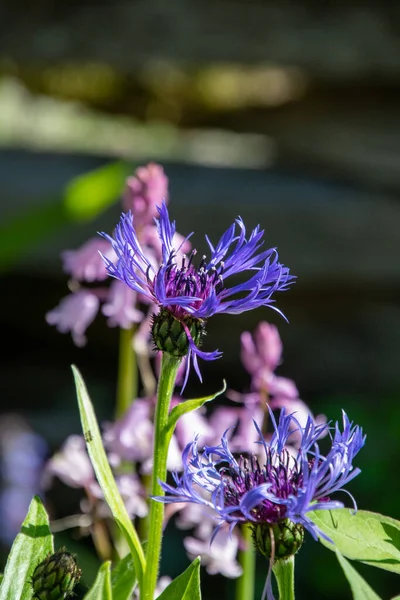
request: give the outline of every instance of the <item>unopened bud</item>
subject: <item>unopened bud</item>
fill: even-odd
[[[181,321],[174,317],[172,313],[166,309],[161,309],[159,313],[153,317],[152,338],[156,347],[160,350],[176,357],[183,357],[187,355],[189,350],[189,343],[186,331]],[[188,329],[195,345],[200,347],[205,334],[205,321],[201,319],[185,316],[184,323]]]
[[[68,553],[62,549],[57,552],[47,557],[36,567],[32,577],[33,597],[36,600],[63,600],[69,597],[72,593],[81,576],[81,571],[78,567],[72,554]]]
[[[253,526],[253,541],[256,549],[269,560],[273,556],[274,560],[287,558],[295,554],[300,548],[303,542],[304,536],[304,527],[287,519],[272,525],[266,523],[258,524]],[[273,535],[273,540],[270,539]]]

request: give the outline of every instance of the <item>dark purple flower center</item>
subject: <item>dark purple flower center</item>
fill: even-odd
[[[224,267],[223,261],[218,266],[207,269],[206,256],[203,256],[198,269],[192,263],[193,259],[196,254],[196,250],[193,250],[189,258],[183,256],[180,268],[176,263],[173,253],[168,262],[166,269],[160,269],[158,276],[163,275],[165,283],[166,298],[195,296],[200,299],[191,303],[192,308],[197,309],[201,306],[203,302],[210,294],[213,289],[217,290],[223,283],[223,279],[222,275]],[[180,319],[187,315],[187,311],[182,306],[174,306],[169,308],[176,318]]]
[[[240,501],[246,493],[262,484],[271,484],[268,492],[281,499],[286,499],[292,495],[296,496],[297,492],[303,481],[303,476],[298,464],[285,448],[279,455],[271,453],[268,448],[266,464],[261,468],[257,458],[253,455],[248,459],[241,457],[239,461],[239,470],[224,466],[220,470],[224,486],[224,497],[226,506],[239,506]],[[252,509],[253,518],[260,523],[277,523],[286,517],[287,506],[265,499]]]

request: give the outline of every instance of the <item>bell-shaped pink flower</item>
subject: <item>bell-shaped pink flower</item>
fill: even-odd
[[[184,544],[185,548],[192,559],[200,555],[202,564],[206,567],[207,572],[212,575],[219,573],[228,578],[238,578],[242,573],[242,568],[236,560],[236,557],[239,545],[238,535],[234,534],[227,527],[220,530],[213,539],[213,543],[211,545],[209,539],[203,540],[192,537],[184,538]]]
[[[96,483],[94,471],[87,453],[85,441],[82,436],[74,435],[70,435],[66,440],[60,450],[48,462],[45,469],[44,480],[44,486],[47,487],[54,476],[58,477],[62,481],[67,485],[74,488],[92,488]]]
[[[64,271],[71,275],[75,279],[79,281],[88,281],[88,282],[105,280],[108,276],[104,262],[101,255],[105,256],[110,260],[116,260],[116,256],[111,245],[107,240],[99,238],[92,238],[76,250],[66,250],[61,255],[63,262]]]
[[[143,320],[144,316],[142,312],[136,308],[137,300],[137,293],[126,285],[117,280],[113,280],[109,289],[107,302],[102,307],[102,313],[108,317],[107,324],[111,327],[119,326],[124,329],[129,329],[133,323],[139,323]]]
[[[140,167],[136,170],[135,175],[127,179],[127,183],[123,199],[123,207],[125,212],[131,211],[134,217],[135,227],[141,227],[152,223],[154,217],[158,216],[157,205],[161,205],[162,201],[168,202],[168,177],[165,175],[164,170],[161,166],[155,163],[149,163],[148,165]]]
[[[82,289],[77,292],[70,294],[61,300],[60,304],[55,308],[46,314],[46,320],[48,324],[56,326],[61,333],[71,332],[74,343],[78,346],[85,346],[87,339],[84,333],[96,316],[98,312],[100,304],[99,298],[89,290]]]
[[[243,332],[241,336],[241,359],[244,366],[249,373],[254,377],[259,372],[265,370],[274,372],[281,360],[282,352],[282,344],[278,330],[275,326],[265,322],[260,322],[257,327],[253,335],[249,332]]]

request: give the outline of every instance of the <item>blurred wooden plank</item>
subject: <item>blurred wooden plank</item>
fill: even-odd
[[[0,54],[24,62],[51,62],[63,60],[89,60],[106,62],[127,73],[144,67],[148,61],[173,60],[186,65],[220,61],[250,63],[267,61],[300,66],[325,78],[334,77],[375,76],[398,79],[400,71],[398,57],[400,53],[400,23],[397,5],[386,0],[379,3],[365,0],[360,3],[332,3],[261,0],[171,0],[165,3],[158,0],[143,0],[107,2],[60,2],[45,0],[33,3],[26,1],[3,3],[0,9]]]

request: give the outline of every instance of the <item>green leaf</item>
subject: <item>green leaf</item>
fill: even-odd
[[[30,505],[27,515],[13,544],[9,555],[0,589],[0,600],[30,600],[32,596],[32,588],[30,579],[37,565],[49,554],[54,553],[53,538],[50,530],[48,517],[39,497],[35,496]]]
[[[223,384],[223,388],[219,391],[211,395],[205,397],[194,399],[187,400],[181,403],[176,406],[171,410],[165,430],[166,438],[170,441],[175,428],[177,422],[180,417],[185,414],[193,411],[199,408],[208,402],[214,399],[225,392],[226,388],[226,381],[224,380]]]
[[[111,583],[113,595],[113,600],[130,600],[133,592],[137,584],[137,579],[132,558],[133,557],[129,554],[121,560],[112,571],[111,576]]]
[[[121,196],[125,180],[131,169],[128,165],[122,162],[115,162],[102,167],[80,176],[72,180],[67,187],[64,198],[64,206],[68,215],[75,220],[84,221],[93,219],[116,201]]]
[[[360,510],[355,514],[348,509],[336,509],[332,511],[322,510],[310,512],[308,517],[333,541],[334,546],[322,538],[319,540],[328,548],[334,552],[337,548],[342,555],[352,560],[357,560],[369,565],[400,574],[400,521],[372,512]]]
[[[136,531],[133,526],[122,499],[109,464],[102,442],[101,435],[92,403],[81,375],[78,369],[72,365],[78,399],[81,421],[88,451],[97,479],[105,498],[114,518],[124,535],[128,543],[132,556],[139,583],[142,579],[145,566],[145,556],[138,537]]]
[[[158,600],[201,600],[200,579],[200,557],[197,557],[184,572],[169,584],[169,585],[158,598]]]
[[[341,566],[350,585],[354,600],[381,600],[380,598],[363,578],[343,556],[337,549],[336,551],[336,555]]]
[[[111,582],[110,571],[111,561],[106,561],[108,562],[103,563],[99,569],[97,576],[92,586],[85,596],[84,595],[84,600],[113,600],[113,597],[111,587]]]

